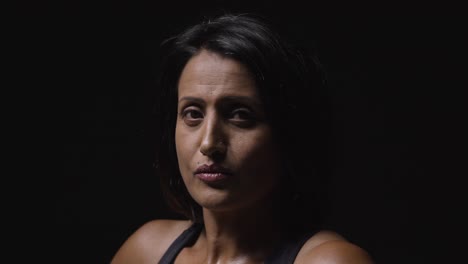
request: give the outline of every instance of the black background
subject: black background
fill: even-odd
[[[19,45],[32,76],[53,90],[45,101],[53,103],[63,151],[63,173],[54,184],[55,218],[58,246],[53,253],[64,257],[60,263],[108,263],[120,245],[139,226],[150,219],[173,217],[162,201],[157,177],[153,171],[152,127],[151,112],[155,93],[153,84],[159,61],[158,45],[164,39],[202,18],[220,10],[263,13],[281,30],[303,44],[315,43],[328,73],[333,103],[333,136],[332,209],[329,217],[338,231],[370,252],[378,263],[435,263],[455,260],[463,249],[457,237],[463,237],[461,214],[466,208],[461,181],[466,175],[466,151],[464,134],[465,102],[462,92],[465,88],[458,79],[467,72],[460,52],[464,49],[462,14],[456,7],[418,5],[326,4],[303,4],[292,0],[280,4],[267,1],[217,1],[196,2],[145,2],[141,4],[118,2],[71,3],[67,2],[53,4],[31,3],[20,6],[19,24],[23,29],[17,33],[25,39]]]

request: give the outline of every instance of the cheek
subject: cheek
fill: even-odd
[[[180,146],[183,146],[183,139],[178,125],[176,125],[175,132],[175,144],[177,155],[179,155],[179,150]]]
[[[191,141],[190,133],[188,133],[182,129],[180,129],[178,125],[176,125],[175,134],[175,143],[177,158],[180,166],[182,170],[184,166],[184,161],[187,161],[188,156],[190,155],[191,148],[190,139]]]
[[[277,150],[274,145],[270,132],[264,132],[262,133],[256,133],[252,135],[246,135],[238,139],[238,146],[236,149],[236,155],[244,165],[244,169],[254,171],[267,177],[273,177],[279,171],[280,163]]]

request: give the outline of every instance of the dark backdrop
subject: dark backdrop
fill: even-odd
[[[316,43],[322,61],[328,72],[333,105],[333,161],[330,220],[339,232],[368,250],[379,263],[433,263],[455,257],[461,246],[455,242],[461,234],[462,222],[459,214],[466,206],[462,199],[463,188],[458,179],[465,177],[466,152],[463,131],[465,100],[462,96],[462,86],[456,77],[465,74],[467,65],[459,66],[463,45],[461,15],[454,10],[435,7],[351,5],[341,6],[337,3],[303,5],[290,0],[280,5],[261,0],[255,4],[232,1],[207,1],[189,4],[174,1],[165,3],[130,4],[119,2],[85,4],[75,3],[48,5],[32,4],[21,6],[22,14],[32,19],[23,22],[33,44],[23,43],[39,61],[36,70],[50,78],[50,84],[57,89],[53,101],[59,105],[56,111],[63,147],[63,173],[57,184],[55,225],[59,239],[59,256],[65,256],[63,263],[108,263],[120,245],[137,227],[154,218],[174,217],[163,204],[157,177],[153,171],[153,145],[151,112],[155,93],[153,84],[159,60],[158,45],[162,40],[202,17],[222,8],[228,11],[260,12],[266,15],[283,31],[303,44]]]

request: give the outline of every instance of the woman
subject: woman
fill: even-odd
[[[130,263],[373,263],[366,251],[332,231],[317,230],[319,215],[313,206],[300,207],[300,188],[320,191],[318,160],[319,143],[320,99],[324,84],[319,67],[296,50],[286,45],[268,25],[258,18],[247,15],[224,15],[212,20],[197,24],[165,43],[170,49],[164,62],[160,85],[162,90],[159,112],[164,125],[162,139],[167,148],[161,146],[158,164],[164,193],[175,210],[184,214],[190,220],[155,220],[143,225],[124,243],[114,257],[112,264]],[[300,185],[303,178],[313,179],[308,186]],[[315,139],[311,145],[305,139]]]

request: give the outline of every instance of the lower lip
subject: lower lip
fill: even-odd
[[[199,173],[194,175],[199,178],[201,180],[208,183],[213,183],[222,181],[228,178],[229,176],[228,174],[220,173]]]

